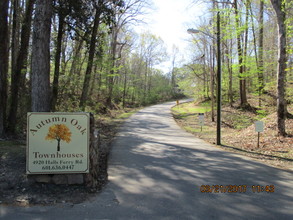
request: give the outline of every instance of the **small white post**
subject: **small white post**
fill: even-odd
[[[258,147],[259,149],[260,136],[260,132],[263,132],[264,130],[264,122],[262,121],[256,121],[255,124],[255,131],[258,132],[257,149]]]
[[[204,126],[204,113],[199,113],[198,116],[199,124],[201,127],[201,132],[202,130],[202,126]]]

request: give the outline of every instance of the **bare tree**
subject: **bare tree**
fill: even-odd
[[[121,55],[123,47],[128,43],[126,42],[119,42],[119,36],[125,26],[132,23],[139,23],[143,22],[137,17],[143,13],[143,9],[147,6],[147,1],[143,0],[125,0],[123,6],[123,10],[120,9],[122,5],[116,4],[112,4],[112,9],[115,14],[114,20],[113,24],[111,28],[112,32],[111,38],[111,48],[110,55],[111,53],[110,60],[111,66],[110,75],[108,78],[108,89],[107,106],[111,107],[113,89],[114,83],[114,79],[115,71],[117,68],[118,63],[116,61]]]
[[[145,67],[144,82],[144,92],[143,99],[145,103],[147,96],[150,92],[150,90],[152,82],[152,72],[151,70],[153,66],[163,61],[166,57],[166,49],[164,43],[164,42],[161,38],[154,35],[148,32],[146,32],[142,34],[141,39],[141,45],[142,55],[144,62]]]

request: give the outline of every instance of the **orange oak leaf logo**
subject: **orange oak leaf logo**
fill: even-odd
[[[60,151],[60,144],[61,140],[67,142],[68,144],[71,140],[71,133],[69,128],[64,124],[55,124],[50,127],[47,135],[45,138],[45,140],[57,140],[57,151]]]

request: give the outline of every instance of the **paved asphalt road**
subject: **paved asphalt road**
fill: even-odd
[[[78,219],[109,219],[113,220],[148,219],[169,220],[208,219],[230,219],[234,220],[241,219],[293,219],[293,173],[273,168],[251,160],[249,158],[221,150],[181,130],[174,121],[170,113],[170,108],[175,103],[166,103],[146,108],[131,117],[125,124],[114,143],[109,163],[109,183],[105,188],[95,199],[76,205],[64,204],[51,207],[35,207],[25,208],[0,206],[0,219],[19,219],[23,220],[30,219],[38,220],[61,219],[73,220]],[[202,185],[247,185],[246,192],[240,193],[204,193],[200,191]],[[251,185],[274,185],[274,192],[270,193],[266,192],[253,193]]]

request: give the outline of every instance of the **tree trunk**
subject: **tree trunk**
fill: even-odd
[[[243,59],[243,68],[244,74],[246,74],[247,70],[247,60],[248,42],[248,36],[249,18],[249,7],[250,1],[248,0],[246,0],[245,6],[246,8],[245,21],[245,25],[244,42]],[[245,91],[245,95],[246,97],[247,83],[247,78],[245,75],[243,85],[245,87],[243,88]],[[245,103],[244,106],[246,105]]]
[[[15,68],[17,60],[18,52],[20,51],[19,49],[19,45],[20,27],[20,17],[21,19],[20,1],[18,0],[13,0],[13,4],[12,2],[13,8],[13,16],[12,27],[11,52],[11,72],[15,72]]]
[[[112,103],[113,87],[114,85],[114,75],[116,71],[116,58],[117,40],[118,35],[116,28],[117,30],[117,27],[113,27],[112,39],[111,52],[111,56],[110,60],[111,66],[110,75],[108,78],[108,97],[107,95],[106,105],[109,107],[111,107]]]
[[[94,69],[94,75],[93,79],[91,83],[89,94],[90,96],[94,95],[95,90],[96,86],[95,87],[97,79],[98,72],[97,74],[98,66],[97,60],[95,60]]]
[[[80,62],[81,58],[81,55],[80,55],[82,47],[83,47],[83,42],[85,42],[81,39],[77,39],[76,38],[75,43],[73,51],[73,58],[69,73],[69,77],[70,79],[74,77],[73,76],[77,74],[78,70],[77,72],[77,67]]]
[[[208,88],[208,83],[206,73],[206,67],[205,69],[206,65],[205,58],[203,58],[203,85],[204,83],[203,88],[203,98],[204,100],[209,97],[209,92],[207,86]]]
[[[148,77],[149,75],[148,84],[148,88],[147,86],[148,90],[148,95],[146,96],[150,97],[151,93],[152,81],[153,71],[152,73],[153,70],[151,69],[153,69],[151,65],[150,64],[149,69],[148,74],[149,72]]]
[[[81,107],[83,111],[85,107],[88,94],[89,87],[90,85],[90,81],[93,63],[95,53],[97,34],[98,30],[100,21],[100,11],[97,9],[94,22],[91,39],[89,52],[88,63],[85,75],[82,93],[80,100],[80,109]]]
[[[1,0],[0,3],[0,56],[0,137],[2,137],[5,135],[6,117],[7,94],[7,82],[8,62],[8,45],[9,41],[8,36],[8,19],[7,21],[8,13],[8,6],[9,0]]]
[[[278,28],[278,52],[277,81],[277,120],[278,134],[282,136],[286,136],[285,125],[286,112],[285,103],[285,86],[286,64],[287,60],[286,47],[286,32],[285,21],[286,15],[285,10],[282,4],[282,1],[278,0],[271,0],[271,2],[275,11],[277,16]]]
[[[52,5],[52,0],[36,0],[36,8],[34,22],[33,32],[32,55],[32,62],[31,73],[32,71],[31,80],[31,90],[32,112],[41,112],[50,111],[50,39],[51,27]]]
[[[229,74],[229,84],[228,95],[229,103],[232,108],[233,104],[233,100],[234,102],[233,97],[233,73],[232,64],[233,60],[228,56],[229,54],[228,47],[227,50],[227,66]],[[232,40],[231,42],[231,48],[230,50],[232,55]]]
[[[143,90],[144,88],[143,93],[143,105],[147,104],[146,103],[147,86],[148,85],[147,81],[148,77],[148,63],[146,60],[145,69],[144,82],[142,83],[144,83],[143,87],[144,85]]]
[[[60,72],[60,61],[61,57],[62,41],[63,35],[64,19],[65,19],[61,11],[59,14],[59,19],[58,32],[56,49],[55,60],[55,65],[54,78],[52,87],[52,91],[51,104],[52,111],[56,111],[56,107],[58,95],[59,78]]]
[[[78,66],[80,66],[82,56],[81,55],[83,44],[84,41],[81,39],[76,39],[73,51],[73,58],[69,73],[69,75],[67,83],[68,87],[71,92],[71,95],[75,94],[75,87],[77,79],[77,75],[78,77],[80,74]]]
[[[123,96],[122,101],[123,99],[122,103],[123,101],[123,110],[125,107],[125,103],[126,95],[127,81],[127,74],[125,73],[127,73],[125,69],[124,75],[123,90]]]
[[[245,79],[243,76],[244,72],[243,59],[243,54],[241,42],[241,34],[239,30],[240,22],[238,10],[237,0],[234,1],[235,17],[236,23],[237,41],[238,54],[239,68],[239,77],[240,95],[240,105],[241,107],[245,107],[248,105],[246,91],[246,84]]]
[[[11,80],[11,99],[9,115],[8,120],[8,132],[14,135],[17,122],[17,115],[19,96],[19,90],[22,85],[21,84],[22,78],[24,78],[27,66],[28,52],[28,51],[31,29],[32,16],[34,0],[28,0],[27,3],[25,16],[21,32],[21,44],[14,70],[12,73]]]
[[[215,71],[215,67],[214,69],[215,63],[215,51],[214,46],[210,46],[210,55],[211,53],[210,62],[211,63],[210,70],[210,79],[211,101],[211,119],[213,123],[215,120],[215,113],[214,109],[215,103],[214,84],[215,78],[214,80]]]
[[[175,77],[176,79],[175,74],[175,64],[178,52],[179,51],[177,47],[173,46],[172,51],[172,67],[171,78],[172,94],[173,92],[172,96],[174,97],[175,94],[176,96],[176,84]]]
[[[259,43],[258,56],[259,54],[258,63],[258,83],[259,83],[258,87],[259,99],[259,106],[261,106],[261,94],[263,93],[264,85],[264,58],[263,53],[264,35],[264,0],[260,0],[260,9],[259,26],[260,26],[259,31]]]

